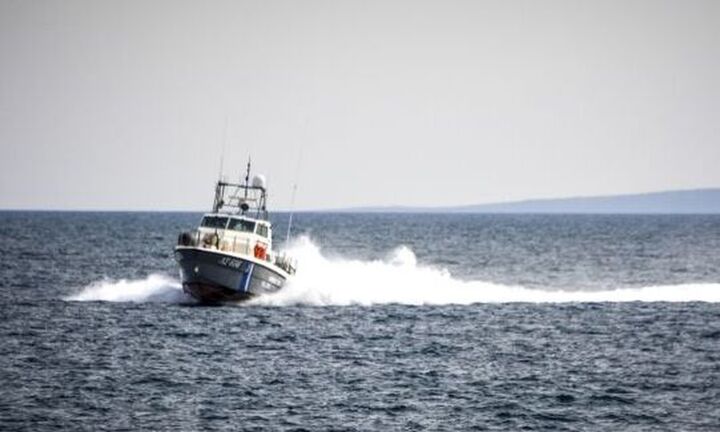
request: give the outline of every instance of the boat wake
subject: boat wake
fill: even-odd
[[[267,305],[360,305],[391,304],[426,305],[527,302],[533,303],[598,302],[627,302],[631,301],[652,302],[720,302],[720,284],[689,284],[600,291],[577,291],[532,289],[519,286],[511,286],[482,281],[465,281],[453,278],[448,271],[419,264],[412,250],[404,246],[396,247],[385,260],[369,261],[325,257],[320,248],[307,237],[300,237],[288,251],[298,259],[298,271],[285,288],[276,293],[254,299],[250,304]]]
[[[330,305],[367,305],[390,304],[429,305],[526,302],[531,303],[604,302],[720,302],[720,284],[690,284],[646,287],[599,291],[578,291],[531,289],[519,286],[511,286],[482,281],[466,281],[454,278],[448,271],[418,263],[412,250],[403,246],[396,248],[383,260],[367,261],[325,256],[319,247],[307,237],[300,237],[289,249],[290,254],[298,259],[298,271],[285,288],[276,293],[259,297],[245,304],[272,306],[305,305],[323,306]],[[92,284],[65,299],[72,301],[148,302],[186,303],[192,301],[182,290],[178,280],[165,275],[153,274],[144,279],[137,280],[101,281]]]

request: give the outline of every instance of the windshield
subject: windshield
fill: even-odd
[[[201,225],[202,227],[213,228],[224,229],[227,223],[228,219],[227,217],[207,216],[203,218]]]
[[[255,228],[255,222],[250,221],[242,219],[231,219],[230,223],[229,228],[230,229],[243,232],[254,232]]]

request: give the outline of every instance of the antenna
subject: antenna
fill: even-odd
[[[294,206],[295,198],[297,190],[297,183],[295,183],[293,187],[292,195],[291,200],[291,209],[288,222],[288,226],[286,236],[285,245],[289,244],[290,239],[294,213]]]
[[[302,153],[303,148],[300,147],[296,169],[295,176],[295,180],[291,197],[291,201],[290,212],[287,229],[285,245],[288,246],[290,239],[293,220],[297,186],[300,170],[302,158]]]
[[[224,157],[226,144],[227,140],[228,130],[228,126],[229,120],[227,114],[225,117],[222,145],[220,161],[219,174],[218,181],[222,181],[223,172],[224,166]]]

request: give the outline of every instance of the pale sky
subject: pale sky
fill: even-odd
[[[0,1],[0,208],[84,209],[208,210],[225,140],[225,173],[237,179],[250,152],[257,172],[268,176],[271,208],[290,208],[293,183],[298,182],[296,208],[314,209],[379,205],[441,206],[550,197],[583,196],[720,186],[720,1],[609,1],[387,1],[52,1]]]

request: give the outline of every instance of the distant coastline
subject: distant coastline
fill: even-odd
[[[433,207],[429,206],[373,206],[341,208],[297,209],[294,213],[418,213],[441,214],[639,214],[671,214],[689,215],[693,214],[708,215],[720,214],[720,188],[705,188],[700,189],[653,192],[649,193],[617,195],[576,197],[551,199],[538,199],[470,205]],[[191,214],[206,213],[207,209],[141,209],[45,208],[0,208],[1,213],[39,212],[58,213],[187,213]],[[290,213],[290,210],[281,208],[273,213]]]
[[[720,214],[720,188],[699,189],[657,192],[638,194],[550,199],[538,199],[508,202],[458,206],[434,207],[409,207],[397,206],[375,207],[365,207],[331,210],[337,212],[400,213],[454,213],[477,214],[636,214]]]

